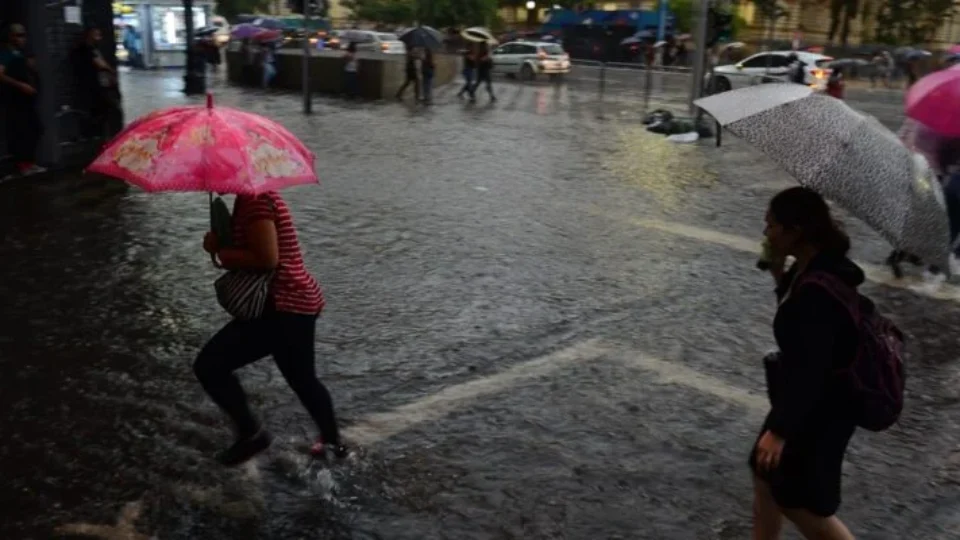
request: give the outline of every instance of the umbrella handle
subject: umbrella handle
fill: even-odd
[[[213,216],[213,191],[208,192],[208,201],[210,212],[210,230],[212,231],[214,227]],[[211,253],[210,256],[212,264],[218,269],[222,269],[224,267],[218,261],[215,253]],[[208,93],[208,99],[210,99],[210,95]]]

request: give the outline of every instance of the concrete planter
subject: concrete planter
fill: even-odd
[[[405,79],[405,64],[403,56],[371,53],[358,53],[358,92],[363,99],[380,99],[392,97]],[[344,53],[340,51],[313,51],[310,60],[311,88],[315,93],[340,94],[344,92]],[[276,54],[277,75],[273,83],[275,87],[290,90],[300,90],[302,86],[302,51],[282,50]],[[241,52],[226,51],[228,78],[232,84],[258,86],[261,79],[261,69],[259,65],[245,66]],[[457,55],[436,54],[434,58],[436,67],[434,79],[434,88],[450,83],[458,77],[460,59]]]

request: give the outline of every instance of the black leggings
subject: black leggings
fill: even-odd
[[[340,444],[339,433],[330,394],[316,377],[314,343],[317,316],[278,312],[269,312],[259,319],[243,321],[234,319],[218,332],[203,348],[194,364],[194,372],[207,393],[234,421],[240,438],[252,436],[260,427],[250,408],[245,394],[233,371],[271,354],[281,373],[314,420],[325,443]]]

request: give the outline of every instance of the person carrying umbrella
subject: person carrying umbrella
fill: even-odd
[[[457,95],[458,98],[463,98],[465,94],[471,93],[477,66],[476,47],[473,43],[468,43],[463,55],[463,67],[462,74],[464,79],[464,83]]]
[[[430,104],[432,101],[432,88],[435,71],[435,65],[433,53],[432,49],[426,48],[423,52],[423,57],[421,63],[421,72],[423,84],[423,100],[424,104]]]
[[[216,457],[224,465],[238,465],[266,449],[273,439],[254,414],[234,371],[270,355],[321,433],[309,451],[319,458],[331,450],[335,457],[346,457],[348,450],[342,443],[330,393],[316,377],[314,346],[317,320],[326,303],[318,280],[306,268],[291,211],[277,190],[288,186],[317,183],[314,155],[282,126],[266,118],[227,108],[214,108],[209,94],[207,107],[179,107],[153,112],[135,121],[108,145],[86,170],[131,182],[148,191],[202,191],[211,193],[211,230],[203,237],[203,248],[225,272],[215,283],[218,301],[233,318],[204,345],[192,367],[206,394],[233,420],[236,441]],[[220,220],[222,201],[212,199],[212,192],[236,194],[232,217]]]
[[[26,28],[19,24],[12,24],[7,30],[9,39],[6,44],[0,44],[0,100],[4,103],[6,111],[6,139],[16,167],[16,175],[26,175],[44,171],[35,164],[37,145],[42,134],[42,125],[37,111],[38,79],[33,59],[26,50],[27,40]]]
[[[476,91],[481,84],[485,84],[491,102],[495,102],[496,98],[493,91],[492,82],[492,76],[493,62],[490,54],[489,45],[485,42],[478,44],[477,57],[477,79],[471,91],[471,102],[476,102]]]
[[[420,99],[420,82],[418,76],[418,65],[417,50],[412,48],[408,47],[406,52],[405,65],[405,81],[398,90],[396,94],[396,99],[401,100],[407,88],[413,84],[415,98],[418,102]]]

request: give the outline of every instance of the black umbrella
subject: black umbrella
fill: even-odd
[[[200,37],[208,36],[216,33],[220,28],[213,26],[203,27],[195,30],[194,35]]]
[[[408,49],[419,48],[442,49],[444,36],[440,31],[428,26],[419,26],[410,29],[402,33],[399,38],[406,46]]]

